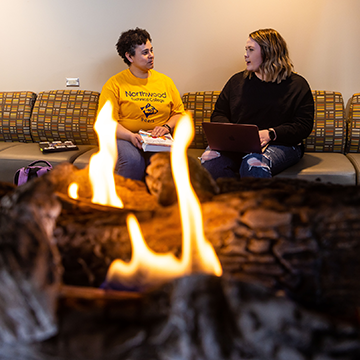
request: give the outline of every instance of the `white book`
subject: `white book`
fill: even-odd
[[[142,147],[144,151],[155,152],[169,152],[171,151],[171,147],[173,143],[173,139],[171,135],[169,134],[164,135],[160,137],[156,137],[154,136],[149,132],[140,129],[139,133],[141,136],[143,141],[142,146]]]

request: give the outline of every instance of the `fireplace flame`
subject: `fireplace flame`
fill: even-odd
[[[108,270],[106,278],[106,282],[110,287],[117,288],[119,284],[125,288],[130,289],[140,289],[150,285],[153,286],[163,282],[169,281],[186,273],[188,273],[186,264],[175,257],[172,253],[160,254],[156,253],[148,247],[144,239],[138,222],[136,218],[133,214],[129,214],[127,218],[127,222],[132,248],[132,257],[129,263],[123,261],[119,259],[113,261]]]
[[[94,125],[95,132],[97,133],[99,141],[99,151],[91,156],[89,164],[89,177],[92,188],[93,197],[91,201],[97,204],[106,205],[120,208],[124,207],[123,203],[116,191],[114,176],[114,171],[117,158],[117,154],[116,131],[117,123],[112,117],[112,105],[110,101],[107,101],[101,109]],[[70,198],[77,199],[79,184],[75,183],[71,183],[68,189],[68,194]]]
[[[116,129],[117,123],[112,117],[112,105],[110,101],[107,101],[98,114],[94,127],[99,139],[99,151],[91,156],[89,166],[89,175],[93,193],[92,202],[103,205],[107,205],[120,208],[123,208],[123,203],[116,191],[114,176],[114,172],[117,156]]]
[[[190,116],[186,115],[179,120],[175,130],[171,156],[171,165],[179,202],[182,227],[182,253],[179,259],[173,253],[159,254],[150,249],[144,239],[138,221],[132,213],[127,216],[127,225],[132,246],[132,257],[129,263],[118,259],[113,261],[109,268],[105,282],[109,287],[142,288],[162,283],[178,277],[188,275],[192,273],[203,273],[222,276],[222,267],[213,247],[207,240],[204,233],[201,205],[191,185],[186,151],[194,135],[194,130]],[[91,157],[89,167],[89,176],[93,192],[92,203],[123,208],[123,203],[116,192],[114,170],[117,158],[116,129],[117,123],[112,117],[112,105],[108,100],[99,112],[94,127],[99,139],[99,151]],[[78,197],[78,184],[72,183],[68,190],[69,196],[75,199]]]
[[[127,222],[133,251],[131,261],[127,263],[119,259],[112,262],[108,271],[106,281],[107,285],[116,284],[121,284],[125,286],[141,288],[162,283],[178,277],[188,275],[194,272],[212,274],[222,276],[222,267],[213,247],[206,239],[204,233],[201,205],[191,185],[186,151],[194,135],[194,130],[190,116],[186,115],[181,118],[176,126],[171,156],[171,162],[174,179],[179,201],[181,219],[183,235],[182,240],[182,254],[180,260],[172,254],[156,254],[145,243],[138,223],[134,215],[128,215]]]
[[[68,188],[68,195],[69,197],[74,199],[78,199],[78,187],[79,187],[78,183],[74,182],[70,184]]]
[[[172,148],[171,157],[171,162],[173,175],[178,197],[181,217],[183,236],[183,252],[190,257],[192,272],[200,272],[213,274],[218,276],[222,276],[222,268],[214,249],[205,237],[203,225],[203,220],[201,206],[194,190],[191,185],[187,156],[187,149],[191,142],[194,135],[194,130],[193,123],[189,115],[185,115],[179,122],[175,130],[174,136],[175,140]]]

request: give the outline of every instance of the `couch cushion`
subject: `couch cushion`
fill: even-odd
[[[303,157],[299,162],[274,177],[289,178],[294,178],[311,181],[317,181],[325,183],[331,182],[330,183],[346,185],[356,185],[356,175],[355,168],[346,156],[346,155],[339,153],[327,153],[305,153]]]
[[[304,142],[306,152],[344,152],[346,128],[344,118],[344,105],[341,93],[332,91],[321,91],[316,90],[312,91],[314,99],[315,107],[313,131]],[[190,148],[197,148],[204,149],[207,145],[207,141],[201,125],[203,121],[210,121],[210,117],[213,110],[220,91],[204,91],[200,92],[190,92],[183,95],[184,108],[192,113],[195,129],[195,136]]]
[[[349,153],[345,155],[348,156],[346,157],[350,160],[353,165],[355,169],[356,177],[356,184],[359,185],[360,185],[360,153]]]
[[[6,148],[0,146],[0,181],[12,182],[15,172],[20,168],[36,160],[46,160],[51,163],[53,167],[63,162],[68,162],[73,163],[76,159],[78,157],[85,152],[90,150],[96,146],[89,145],[78,145],[78,150],[60,152],[54,153],[44,154],[40,151],[38,143],[22,143],[19,142],[15,143],[0,143],[1,144],[9,144],[13,145]]]
[[[85,152],[78,157],[77,157],[73,163],[73,165],[77,167],[78,169],[82,169],[86,168],[89,164],[91,156],[99,151],[99,147],[95,147]]]
[[[47,141],[63,141],[70,140],[77,144],[88,145],[97,145],[97,137],[93,127],[96,118],[99,94],[98,92],[82,90],[53,90],[39,93],[34,108],[31,119],[31,131],[34,142]]]
[[[357,185],[360,185],[360,93],[355,93],[351,98],[349,104],[349,113],[347,127],[348,125],[347,142],[345,151],[349,160],[350,160],[355,168],[357,181]]]
[[[80,169],[84,169],[85,168],[89,165],[90,159],[92,155],[99,151],[99,147],[94,147],[94,148],[84,153],[77,157],[73,163],[73,165]],[[187,154],[192,157],[199,160],[200,162],[200,159],[199,159],[202,154],[204,150],[202,149],[189,148],[187,151]]]
[[[195,129],[195,135],[193,140],[189,148],[205,149],[208,143],[205,135],[202,128],[202,122],[210,122],[210,117],[212,113],[217,99],[221,91],[202,91],[200,92],[193,92],[185,93],[182,98],[184,105],[185,109],[189,111],[192,115]]]
[[[312,131],[308,138],[304,142],[306,152],[334,152],[343,153],[345,149],[346,129],[344,106],[343,99],[341,93],[332,91],[320,91],[316,90],[312,91],[315,105],[314,120],[314,126]]]
[[[295,165],[275,176],[279,177],[296,178],[305,180],[327,182],[346,185],[356,185],[356,172],[354,167],[350,160],[344,155],[346,139],[346,127],[344,105],[341,93],[332,91],[312,91],[315,105],[314,120],[314,126],[312,132],[304,142],[306,151],[302,159]]]
[[[360,153],[360,93],[355,93],[350,100],[349,112],[348,121],[348,125],[347,123],[348,129],[347,141],[346,152],[349,153]]]
[[[28,91],[22,92],[0,92],[0,141],[9,141],[32,142],[32,139],[30,131],[30,119],[33,107],[36,97],[35,93]]]
[[[278,177],[298,178],[307,180],[337,183],[354,185],[356,181],[356,176],[354,167],[344,154],[346,136],[345,115],[343,99],[341,92],[312,90],[315,105],[314,120],[314,126],[312,132],[304,142],[306,153],[299,163],[282,172]],[[219,91],[209,91],[205,92],[191,92],[183,94],[183,101],[185,108],[191,112],[193,116],[195,129],[195,137],[190,147],[189,152],[192,148],[201,149],[205,149],[207,145],[206,138],[202,130],[202,121],[209,121],[217,99],[220,93]],[[200,153],[190,155],[200,156]]]

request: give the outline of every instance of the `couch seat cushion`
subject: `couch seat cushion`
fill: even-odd
[[[13,182],[13,177],[16,171],[20,168],[28,165],[32,162],[38,160],[46,160],[51,163],[53,167],[63,162],[68,162],[73,163],[77,157],[95,147],[90,145],[78,145],[79,150],[69,151],[54,153],[44,154],[40,151],[38,143],[19,143],[0,143],[0,176],[0,181],[9,182]],[[3,149],[1,148],[3,144],[13,145]]]
[[[360,153],[349,153],[346,155],[353,165],[355,169],[356,175],[356,181],[357,185],[360,185]]]
[[[100,150],[99,149],[98,147],[94,147],[83,153],[74,160],[73,165],[77,167],[79,169],[83,169],[87,167],[90,161],[91,156]]]
[[[351,162],[344,154],[338,153],[308,153],[310,152],[304,154],[303,158],[296,164],[277,175],[275,177],[290,178],[294,178],[312,181],[318,181],[326,183],[328,182],[336,184],[351,185],[356,185],[356,174],[355,169]]]

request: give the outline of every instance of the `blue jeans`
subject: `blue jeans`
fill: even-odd
[[[243,155],[245,154],[229,152],[221,152],[219,157],[206,161],[202,161],[202,165],[206,168],[215,180],[220,177],[235,178],[251,177],[258,178],[270,178],[298,162],[301,158],[303,154],[300,145],[295,146],[269,145],[263,154],[254,153]]]
[[[131,142],[124,140],[117,140],[118,153],[118,157],[115,168],[115,171],[118,175],[135,180],[139,180],[144,181],[145,177],[145,171],[150,162],[150,158],[155,152],[145,152],[141,150],[134,146]]]

